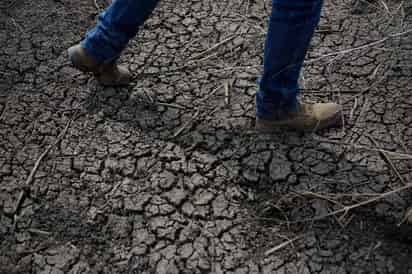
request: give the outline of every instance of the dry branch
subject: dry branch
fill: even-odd
[[[345,206],[342,208],[323,215],[312,218],[304,219],[291,222],[294,223],[301,223],[318,221],[324,219],[328,217],[336,216],[340,214],[343,214],[338,218],[343,219],[351,210],[365,206],[370,204],[384,199],[392,195],[397,194],[406,190],[411,189],[412,189],[412,183],[411,183],[404,186],[394,190],[380,194],[377,197],[373,198],[354,204],[347,206]]]
[[[63,139],[67,132],[77,113],[73,116],[73,118],[68,121],[64,129],[59,135],[55,141],[46,148],[36,161],[34,166],[31,171],[23,186],[16,203],[13,212],[14,217],[15,221],[18,217],[18,214],[23,202],[25,198],[28,194],[30,190],[30,187],[39,168],[41,163],[44,159],[54,147],[58,145],[61,140]]]

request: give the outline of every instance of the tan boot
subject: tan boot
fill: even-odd
[[[101,64],[97,62],[90,56],[86,52],[79,44],[69,48],[68,53],[69,59],[74,67],[84,72],[89,72],[93,73],[96,78],[102,85],[109,86],[119,86],[128,85],[131,80],[131,74],[125,67],[119,66],[114,62]]]
[[[268,133],[281,129],[287,129],[306,132],[319,130],[335,126],[340,125],[342,120],[342,109],[340,105],[333,103],[320,103],[312,104],[300,103],[296,111],[287,113],[281,118],[265,119],[257,117],[256,120],[256,129],[261,132]]]

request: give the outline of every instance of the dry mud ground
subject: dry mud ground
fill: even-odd
[[[67,0],[8,1],[2,0],[0,18],[0,273],[300,273],[412,273],[412,230],[408,225],[397,225],[412,202],[411,190],[406,190],[343,214],[319,218],[333,211],[399,188],[412,181],[412,161],[406,155],[412,152],[412,35],[406,32],[412,28],[412,4],[408,1],[382,1],[356,5],[346,0],[326,1],[321,23],[309,52],[302,79],[302,96],[304,100],[337,100],[345,106],[345,126],[315,135],[280,132],[270,136],[253,133],[254,94],[262,60],[262,46],[269,7],[262,1],[212,0],[164,1],[121,58],[136,76],[129,88],[102,88],[88,75],[84,75],[71,68],[66,58],[66,48],[80,40],[84,32],[95,21],[96,9],[93,1]],[[41,154],[59,138],[61,139],[42,160],[32,182],[24,184]],[[378,153],[377,147],[398,153]]]

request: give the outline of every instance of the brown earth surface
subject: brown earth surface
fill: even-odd
[[[412,227],[401,223],[405,212],[412,203],[411,190],[407,189],[342,214],[324,217],[329,213],[412,183],[412,85],[412,33],[412,4],[408,1],[382,1],[354,3],[346,0],[327,1],[302,76],[302,99],[314,101],[336,100],[344,104],[345,126],[314,135],[280,132],[271,136],[254,133],[254,98],[262,60],[262,47],[270,1],[204,0],[164,1],[120,59],[136,76],[128,88],[102,88],[91,77],[74,70],[67,61],[66,49],[81,40],[83,33],[93,25],[97,12],[94,1],[76,0],[2,0],[0,7],[0,273],[56,274],[61,273],[160,273],[412,273]],[[32,182],[25,183],[41,154],[58,139],[62,138],[40,162]],[[396,153],[379,152],[378,147]]]

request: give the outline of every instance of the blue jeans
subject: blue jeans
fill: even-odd
[[[285,112],[295,109],[297,105],[297,97],[299,90],[298,80],[308,46],[318,23],[323,2],[322,0],[272,0],[272,12],[269,22],[269,28],[265,43],[263,75],[260,80],[259,89],[256,95],[256,115],[262,118],[275,118]],[[87,33],[85,38],[81,43],[82,47],[99,62],[110,62],[117,59],[127,45],[128,41],[134,37],[145,21],[150,15],[160,0],[114,0],[106,10],[100,14],[97,25]]]

